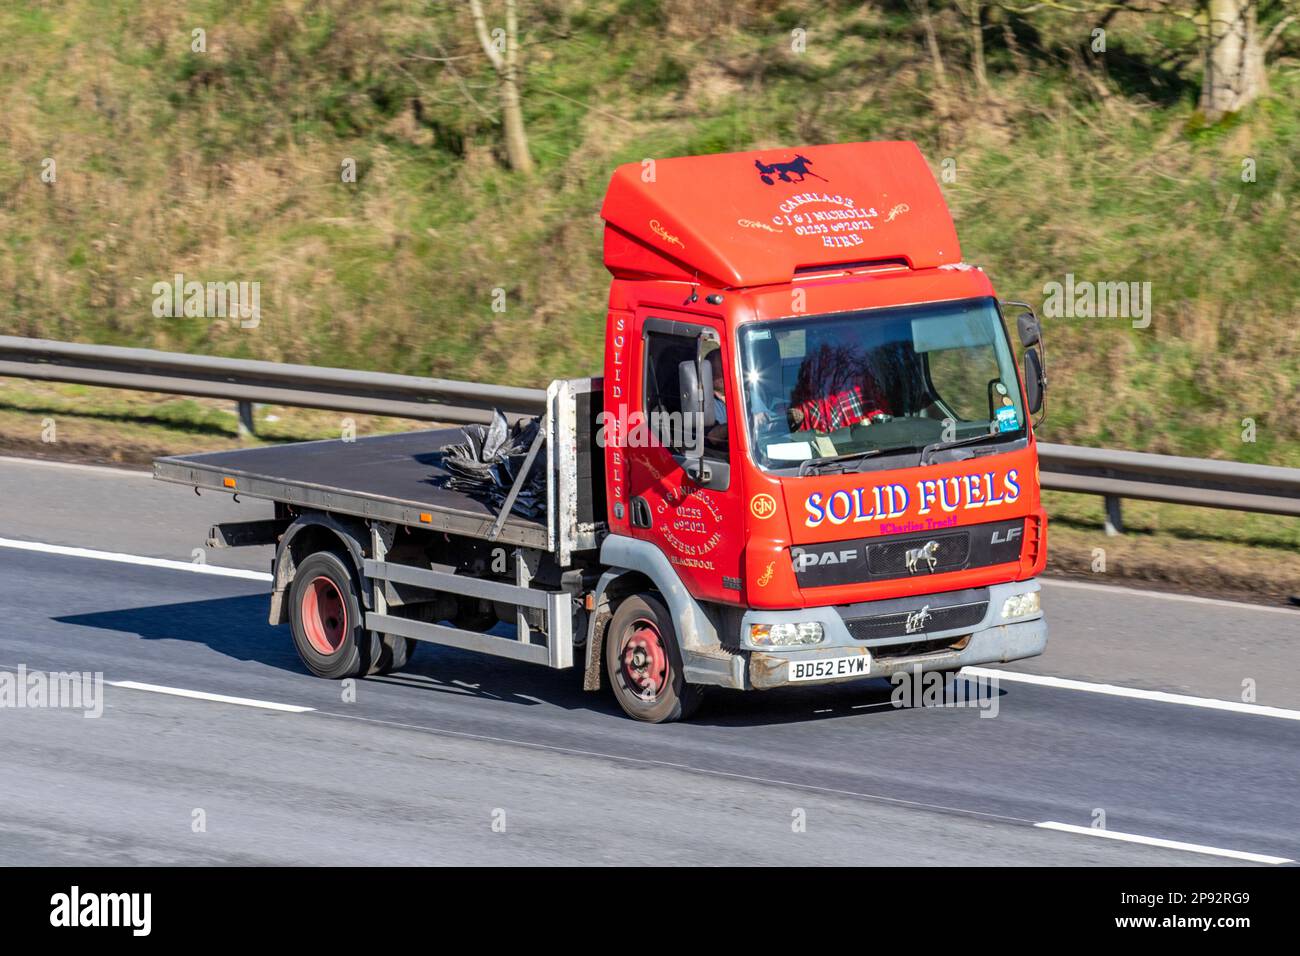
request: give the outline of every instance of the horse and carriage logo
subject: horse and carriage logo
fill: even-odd
[[[777,180],[787,183],[797,183],[802,182],[809,176],[827,182],[828,180],[811,171],[812,160],[802,155],[797,154],[792,161],[767,164],[758,159],[754,161],[761,180],[769,186],[774,185]]]

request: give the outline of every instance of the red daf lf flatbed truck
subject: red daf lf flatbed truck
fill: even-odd
[[[276,544],[270,622],[289,624],[302,661],[314,674],[335,679],[400,668],[420,640],[561,668],[583,665],[588,690],[608,683],[629,716],[658,723],[688,716],[706,686],[748,689],[887,676],[901,670],[941,671],[1038,655],[1047,642],[1036,580],[1046,562],[1046,520],[1040,499],[1034,423],[1045,389],[1039,327],[1030,307],[1017,303],[1018,349],[1009,340],[991,282],[980,269],[963,264],[955,230],[937,183],[914,143],[878,142],[670,159],[625,165],[614,172],[603,206],[605,263],[611,274],[603,377],[552,382],[527,466],[545,469],[545,514],[529,518],[443,485],[442,451],[460,432],[448,429],[158,459],[157,478],[274,501],[274,519],[214,527],[214,544]]]

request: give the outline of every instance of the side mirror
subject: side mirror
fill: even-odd
[[[1041,358],[1037,349],[1027,348],[1024,354],[1024,370],[1026,395],[1029,413],[1034,416],[1038,415],[1042,409],[1046,384]]]
[[[686,360],[679,363],[679,386],[680,408],[683,416],[692,416],[694,421],[699,423],[702,428],[709,428],[715,424],[715,410],[711,392],[706,392],[703,382],[708,382],[711,391],[712,379],[711,360],[704,359],[697,362],[693,360]]]
[[[1023,347],[1027,349],[1038,344],[1041,340],[1041,327],[1039,322],[1032,312],[1022,312],[1017,318],[1017,329]]]

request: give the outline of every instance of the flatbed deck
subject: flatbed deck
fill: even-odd
[[[460,428],[424,430],[361,438],[351,441],[329,440],[159,458],[154,463],[154,476],[163,480],[294,505],[487,539],[498,514],[486,503],[440,485],[445,475],[440,448],[461,438]],[[544,549],[548,547],[548,529],[544,519],[529,519],[512,513],[503,524],[497,542]],[[533,467],[546,467],[544,458]]]

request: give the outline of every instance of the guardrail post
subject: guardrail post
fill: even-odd
[[[1114,495],[1104,495],[1105,519],[1104,525],[1105,533],[1109,536],[1117,536],[1123,534],[1122,505],[1122,499]]]
[[[239,431],[240,437],[245,439],[255,437],[255,430],[254,407],[252,402],[240,400],[237,404],[237,412],[239,423]]]

